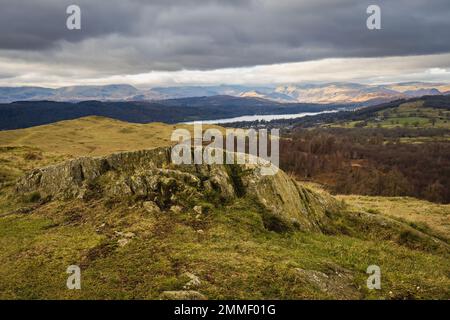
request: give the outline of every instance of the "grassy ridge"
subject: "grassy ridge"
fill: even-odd
[[[57,122],[52,124],[35,127],[27,129],[4,131],[0,131],[0,146],[20,146],[35,147],[44,152],[48,152],[70,156],[103,155],[114,152],[135,150],[169,145],[172,131],[176,128],[189,128],[189,126],[180,126],[168,125],[160,123],[142,124],[134,124],[116,120],[100,117],[87,117],[79,119]]]

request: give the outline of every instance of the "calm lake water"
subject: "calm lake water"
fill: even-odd
[[[268,121],[282,119],[290,119],[299,118],[307,116],[316,115],[326,113],[331,113],[339,111],[337,110],[328,110],[330,111],[314,112],[310,112],[291,114],[287,114],[265,115],[250,115],[231,118],[220,119],[212,120],[205,120],[199,121],[205,124],[219,124],[239,122],[250,121]],[[183,122],[186,124],[193,124],[195,121],[190,121],[188,122]]]

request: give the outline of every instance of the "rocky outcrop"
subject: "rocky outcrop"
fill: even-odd
[[[361,298],[356,286],[353,284],[354,280],[351,271],[339,267],[336,269],[329,268],[327,273],[315,270],[307,270],[300,268],[294,268],[297,275],[297,281],[316,288],[316,289],[328,294],[335,299],[359,299]]]
[[[158,148],[147,150],[118,153],[102,157],[87,157],[71,160],[60,164],[33,170],[17,182],[16,189],[17,194],[39,193],[40,198],[58,200],[78,198],[88,200],[93,197],[118,199],[131,197],[142,202],[148,211],[169,210],[177,206],[179,212],[186,208],[204,211],[198,206],[198,202],[224,203],[239,197],[247,196],[252,197],[266,209],[269,214],[268,222],[278,218],[284,224],[294,226],[299,229],[319,231],[322,218],[328,205],[323,199],[307,189],[297,185],[295,181],[280,170],[273,176],[262,175],[260,165],[173,165],[170,158],[170,148]]]
[[[188,290],[186,291],[182,290],[180,291],[165,291],[160,295],[160,299],[163,300],[207,300],[207,298],[202,294],[196,291]]]

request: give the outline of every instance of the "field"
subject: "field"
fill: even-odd
[[[402,104],[397,107],[390,108],[377,112],[374,117],[365,120],[349,121],[345,121],[323,125],[325,127],[332,127],[353,128],[357,127],[364,128],[439,128],[450,129],[450,110],[438,109],[429,107],[425,107],[423,101],[418,101],[416,102],[410,102]]]

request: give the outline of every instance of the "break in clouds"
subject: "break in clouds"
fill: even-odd
[[[55,76],[69,76],[103,77],[116,75],[146,73],[153,71],[209,70],[307,61],[330,58],[353,58],[426,55],[450,53],[450,43],[447,39],[450,28],[450,2],[446,0],[396,0],[392,1],[330,0],[301,1],[297,0],[151,0],[119,0],[75,1],[82,9],[82,30],[72,31],[66,29],[66,7],[75,2],[71,0],[2,0],[0,14],[0,59],[9,63],[27,63],[41,69],[56,67]],[[378,4],[382,10],[382,30],[372,31],[366,28],[366,8],[371,4]],[[8,75],[14,77],[23,74],[20,70]],[[435,66],[446,68],[450,65],[448,61],[447,65]]]

